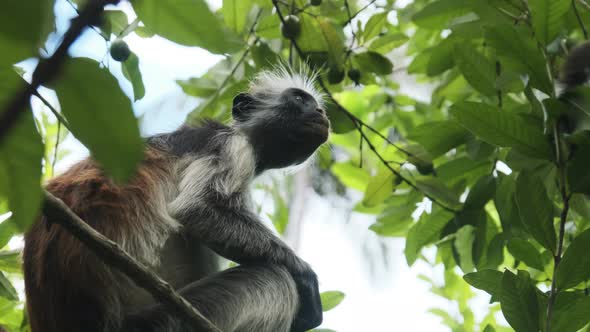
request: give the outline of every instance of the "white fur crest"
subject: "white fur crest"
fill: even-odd
[[[297,70],[281,65],[271,70],[267,70],[260,73],[250,82],[249,93],[255,96],[258,95],[269,95],[267,94],[277,95],[290,88],[296,88],[304,91],[311,95],[322,108],[323,106],[324,94],[322,93],[315,87],[314,82],[318,75],[318,72],[307,70],[302,67],[301,69]]]
[[[245,191],[254,176],[255,162],[254,152],[251,145],[243,135],[233,132],[229,137],[226,145],[220,155],[213,155],[202,157],[189,157],[181,162],[180,171],[178,182],[179,194],[168,206],[169,213],[174,216],[181,212],[189,210],[203,200],[203,196],[212,192],[227,197],[237,192]]]

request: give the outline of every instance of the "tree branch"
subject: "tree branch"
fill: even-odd
[[[32,75],[32,82],[29,84],[24,84],[20,89],[7,104],[3,105],[0,115],[0,142],[17,121],[21,113],[26,110],[26,105],[39,86],[52,80],[57,76],[68,56],[68,49],[82,33],[87,26],[89,26],[98,20],[106,4],[117,4],[120,0],[91,0],[80,12],[79,16],[73,19],[70,27],[64,35],[61,43],[52,56],[46,59],[40,61]]]
[[[554,255],[554,265],[552,281],[548,299],[546,319],[546,332],[550,332],[552,319],[553,309],[557,294],[559,291],[556,286],[556,274],[562,257],[566,223],[569,210],[569,203],[571,196],[568,192],[567,183],[566,166],[564,160],[563,152],[561,149],[561,137],[557,125],[554,125],[553,134],[555,140],[556,162],[559,173],[559,185],[560,193],[563,203],[563,207],[560,216],[560,222],[558,242],[557,252]]]
[[[349,24],[362,12],[374,3],[377,1],[375,0],[371,0],[371,1],[351,16],[349,14],[349,18],[345,23],[344,21],[343,26],[345,26]]]
[[[585,39],[587,40],[589,39],[589,35],[585,25],[581,16],[577,8],[575,0],[572,0],[572,7],[575,14],[577,20],[583,33]]]
[[[198,331],[221,332],[218,328],[199,312],[186,300],[175,291],[171,286],[125,252],[120,246],[92,228],[80,218],[62,201],[50,193],[46,191],[44,193],[43,212],[52,222],[60,225],[86,246],[108,265],[122,272],[139,286],[145,289],[159,301],[173,309],[189,320]]]

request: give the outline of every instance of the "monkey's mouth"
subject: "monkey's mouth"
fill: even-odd
[[[320,113],[308,113],[304,118],[303,122],[306,127],[310,127],[311,129],[316,130],[319,132],[328,132],[330,128],[330,123],[326,116]]]

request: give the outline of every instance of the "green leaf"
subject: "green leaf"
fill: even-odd
[[[447,23],[452,19],[460,16],[469,12],[469,7],[462,3],[464,1],[452,0],[441,0],[432,2],[427,5],[412,17],[413,22],[418,26],[421,27],[433,29],[441,29],[447,27]]]
[[[32,113],[28,107],[22,113],[14,126],[0,142],[0,198],[5,197],[8,201],[9,207],[13,214],[10,221],[14,223],[21,231],[25,231],[38,215],[42,197],[41,186],[43,147],[40,136],[36,128]],[[0,68],[0,105],[5,105],[15,91],[25,82],[10,68]]]
[[[567,164],[567,177],[569,188],[572,192],[590,194],[590,172],[588,172],[588,166],[590,163],[590,145],[578,145],[571,159]]]
[[[500,301],[503,315],[516,332],[539,332],[539,312],[535,288],[527,272],[519,270],[517,276],[508,270],[503,273],[502,284],[502,288],[500,294]]]
[[[12,238],[15,234],[19,233],[19,229],[18,228],[14,223],[12,218],[10,218],[0,223],[0,248],[4,248]],[[1,212],[0,212],[1,215],[3,213]]]
[[[301,31],[296,41],[300,48],[304,52],[323,52],[328,51],[328,46],[324,38],[319,37],[323,35],[319,22],[316,18],[305,15],[299,15],[300,22],[301,26]]]
[[[531,13],[533,26],[535,31],[535,37],[544,45],[550,44],[559,34],[565,26],[564,18],[571,6],[571,1],[567,0],[529,0],[529,6]]]
[[[388,12],[383,12],[381,13],[373,14],[368,20],[362,33],[363,40],[368,41],[377,36],[384,28],[387,23],[387,18]]]
[[[258,41],[251,49],[252,58],[257,66],[261,68],[271,68],[279,63],[280,63],[280,57],[272,50],[268,44],[262,41]]]
[[[530,121],[516,114],[503,111],[496,107],[482,103],[470,102],[461,102],[454,105],[451,109],[450,113],[458,122],[478,137],[491,144],[504,147],[512,147],[519,151],[532,157],[550,159],[551,157],[551,147],[548,141],[544,135],[542,129]]]
[[[154,36],[156,34],[145,26],[138,26],[134,31],[134,33],[138,36],[142,38],[150,38]]]
[[[344,300],[345,296],[346,295],[342,292],[338,291],[327,291],[320,294],[322,306],[322,310],[325,312],[331,310],[337,306]]]
[[[393,183],[395,175],[387,169],[384,169],[374,177],[372,177],[368,184],[362,201],[365,206],[370,207],[375,206],[381,203],[392,194],[394,187],[394,183]]]
[[[484,207],[489,200],[493,198],[496,190],[496,184],[495,179],[492,175],[488,175],[479,179],[470,190],[469,195],[468,195],[464,204],[464,209],[479,209]]]
[[[460,204],[459,203],[457,195],[448,188],[441,182],[437,179],[433,178],[423,178],[415,181],[415,185],[417,186],[420,191],[436,199],[441,201],[447,205],[451,208],[458,208]]]
[[[221,11],[223,15],[226,25],[230,27],[234,32],[241,33],[243,32],[248,18],[248,13],[252,7],[253,3],[249,0],[223,0],[223,3]]]
[[[482,332],[496,332],[495,328],[492,326],[488,324],[488,326],[487,324]]]
[[[142,76],[139,67],[139,59],[135,53],[131,52],[130,55],[126,61],[122,63],[122,70],[124,75],[131,83],[133,88],[134,94],[134,102],[144,97],[145,93],[145,88],[143,82]]]
[[[41,1],[37,0],[4,0],[2,4],[2,9],[0,12],[0,50],[0,65],[3,69],[10,65],[29,57],[37,55],[37,50],[40,45],[41,37],[46,19],[46,12],[49,11],[53,2],[46,0]]]
[[[268,215],[276,229],[279,234],[283,235],[287,227],[289,219],[289,208],[279,191],[278,186],[274,186],[271,190],[272,195],[274,203],[274,209],[273,214],[268,214]]]
[[[331,168],[332,172],[342,183],[348,187],[361,191],[365,190],[370,179],[370,175],[364,170],[348,162],[344,163],[337,163],[333,164]]]
[[[331,102],[328,102],[326,106],[326,112],[330,120],[331,129],[332,129],[334,133],[339,134],[344,134],[356,129],[356,125],[351,120],[338,106]]]
[[[420,125],[413,129],[412,130],[407,137],[411,140],[418,142],[435,158],[462,144],[464,144],[470,135],[465,129],[454,121],[450,120],[448,121],[444,121],[428,122]]]
[[[5,272],[12,273],[22,273],[21,260],[21,253],[15,250],[13,251],[0,251],[0,270]]]
[[[122,11],[118,10],[105,10],[103,14],[103,24],[101,27],[101,29],[108,38],[112,34],[118,35],[125,30],[128,25],[128,18],[126,14]]]
[[[499,54],[508,57],[520,67],[522,73],[528,75],[533,86],[551,96],[554,88],[549,77],[546,67],[546,63],[541,51],[537,47],[533,40],[523,31],[507,24],[487,25],[485,36],[488,43],[497,50]]]
[[[138,17],[145,25],[149,29],[155,33],[174,42],[188,46],[197,46],[202,47],[213,53],[219,54],[235,52],[241,48],[241,43],[235,34],[226,29],[217,17],[213,14],[204,0],[190,0],[162,1],[138,0],[133,2],[133,7]]]
[[[136,166],[143,157],[143,145],[129,99],[121,91],[115,78],[107,71],[99,68],[95,61],[85,58],[75,58],[68,61],[58,81],[53,84],[59,97],[63,112],[69,122],[73,134],[90,149],[92,155],[116,181],[124,181],[128,179],[134,174]]]
[[[390,33],[383,36],[377,38],[369,45],[369,50],[377,52],[385,55],[389,53],[394,49],[401,46],[406,43],[410,38],[404,34],[400,33]]]
[[[552,318],[551,327],[551,331],[568,332],[575,332],[581,330],[584,326],[590,322],[590,297],[585,295],[571,292],[559,292],[556,297]]]
[[[341,27],[337,26],[335,23],[328,19],[323,17],[318,19],[318,23],[322,34],[325,40],[328,47],[328,52],[329,58],[331,63],[339,67],[343,64],[345,47],[344,42],[344,35]]]
[[[462,74],[472,87],[482,94],[487,96],[494,95],[496,92],[495,81],[496,83],[496,69],[494,64],[487,58],[476,50],[472,45],[465,43],[455,43],[453,54],[457,65]]]
[[[458,230],[455,235],[454,247],[457,252],[459,260],[459,265],[461,269],[464,273],[468,273],[474,271],[473,252],[473,248],[475,237],[475,227],[470,225],[466,225]]]
[[[431,49],[430,55],[428,61],[426,65],[426,74],[431,77],[437,76],[452,68],[455,64],[455,59],[453,55],[454,45],[456,43],[456,39],[452,35],[447,38],[443,40],[435,47]]]
[[[483,290],[494,297],[499,297],[502,289],[502,280],[503,274],[499,271],[487,269],[484,269],[479,271],[471,273],[465,274],[463,277],[464,280],[472,286],[478,289]]]
[[[558,289],[566,289],[571,288],[590,278],[590,255],[587,254],[590,252],[590,228],[577,236],[566,250],[556,272],[555,279]]]
[[[522,171],[518,177],[516,184],[515,198],[519,211],[520,219],[534,239],[544,247],[552,252],[556,251],[556,236],[553,221],[553,204],[547,195],[542,179],[538,178],[527,171]]]
[[[406,241],[406,246],[404,251],[408,265],[412,265],[416,260],[423,247],[437,240],[442,230],[452,218],[452,214],[445,210],[439,209],[441,210],[436,210],[431,214],[422,214],[420,220],[412,226],[408,233]]]
[[[542,271],[544,270],[544,265],[541,257],[541,253],[530,243],[526,240],[518,238],[513,238],[508,241],[507,246],[508,250],[514,258],[523,262],[527,264],[528,266],[536,269]]]
[[[18,295],[15,289],[11,283],[4,274],[5,273],[0,272],[0,296],[1,296],[13,301],[18,301]]]
[[[380,75],[388,75],[392,73],[393,69],[393,65],[390,60],[379,53],[372,51],[369,51],[353,55],[353,59],[358,65],[360,70],[373,73]]]
[[[206,98],[210,97],[215,94],[218,89],[218,83],[214,80],[210,78],[206,77],[194,77],[184,81],[180,80],[176,81],[181,87],[186,94],[197,97]]]
[[[386,201],[387,206],[377,218],[377,222],[371,225],[369,229],[382,236],[397,237],[406,235],[407,231],[413,223],[412,214],[416,209],[416,205],[421,198],[421,196],[416,191],[408,195],[395,195]]]

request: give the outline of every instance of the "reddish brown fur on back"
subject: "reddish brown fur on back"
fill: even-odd
[[[58,225],[42,216],[25,235],[24,262],[25,281],[29,318],[33,332],[55,332],[104,331],[114,329],[118,323],[122,302],[115,288],[121,283],[121,276],[115,280],[115,274],[81,243],[70,235]],[[95,162],[89,159],[80,162],[47,184],[46,189],[61,199],[78,215],[96,230],[118,243],[127,242],[131,236],[142,236],[137,232],[145,226],[140,223],[158,222],[155,220],[145,220],[146,211],[151,211],[150,202],[159,183],[170,178],[170,157],[159,151],[147,149],[145,156],[134,177],[127,185],[117,185],[102,172]],[[101,321],[105,321],[104,327],[97,325]]]

